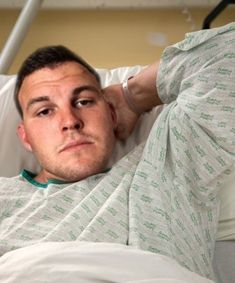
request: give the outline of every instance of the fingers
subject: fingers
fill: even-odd
[[[114,105],[114,106],[119,104],[119,101],[121,97],[121,86],[119,85],[112,85],[110,86],[109,86],[103,89],[103,93],[105,100],[113,105]]]
[[[115,134],[117,138],[117,139],[124,140],[128,138],[132,131],[138,119],[138,115],[129,108],[129,106],[123,96],[122,90],[122,86],[120,84],[116,85],[112,85],[103,89],[103,94],[104,98],[108,104],[112,107],[115,112],[117,121],[117,126],[115,130]]]

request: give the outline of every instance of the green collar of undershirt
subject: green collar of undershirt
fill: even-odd
[[[30,183],[35,186],[39,188],[47,188],[49,184],[57,184],[57,185],[61,184],[65,184],[69,183],[64,181],[53,179],[48,180],[48,182],[46,183],[41,183],[35,180],[36,174],[24,169],[21,173],[20,175],[24,178]]]
[[[37,181],[34,179],[37,175],[34,173],[30,171],[24,169],[21,173],[20,175],[30,183],[40,189],[42,189],[47,188],[49,184],[54,184],[58,185],[65,184],[70,184],[71,182],[62,181],[62,180],[53,179],[49,179],[47,183],[41,183]],[[107,168],[103,173],[105,173],[109,172],[111,168]]]

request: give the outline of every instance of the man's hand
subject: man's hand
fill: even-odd
[[[128,80],[128,93],[125,94],[129,97],[125,97],[121,84],[112,85],[108,87],[103,90],[106,101],[112,106],[116,113],[117,117],[117,124],[116,134],[117,138],[122,139],[126,139],[131,133],[140,115],[145,112],[150,111],[154,107],[158,105],[162,104],[157,92],[156,85],[156,81],[159,63],[155,62],[142,70],[137,74],[133,77]],[[134,108],[138,109],[139,114],[135,112]]]
[[[139,115],[132,111],[127,103],[123,95],[123,92],[121,84],[115,84],[117,85],[112,85],[108,87],[107,87],[103,90],[103,94],[105,99],[111,106],[114,110],[116,114],[117,118],[117,127],[115,131],[116,137],[121,140],[124,140],[128,138],[134,128],[137,121],[140,115]]]

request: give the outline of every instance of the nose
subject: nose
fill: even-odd
[[[62,126],[62,131],[75,130],[81,130],[79,129],[83,128],[84,124],[82,120],[78,115],[73,109],[68,109],[70,110],[65,110],[63,111]]]

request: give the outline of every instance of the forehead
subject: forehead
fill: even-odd
[[[25,78],[22,84],[21,88],[20,93],[31,91],[42,87],[47,87],[59,85],[63,85],[67,83],[82,84],[86,84],[99,85],[94,75],[89,72],[85,67],[75,62],[67,62],[52,68],[44,68],[36,71]]]

